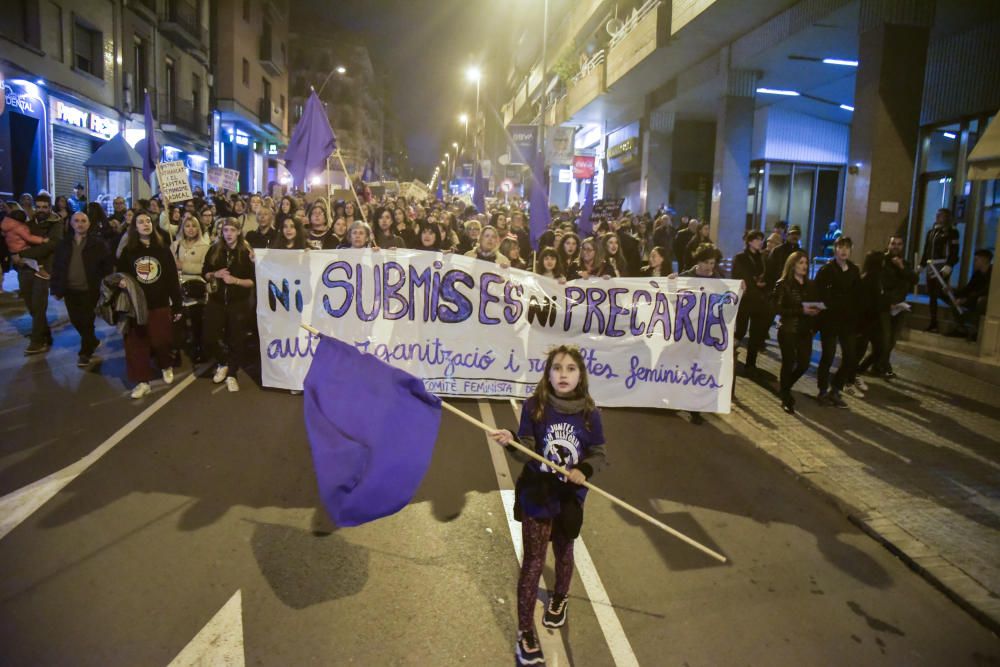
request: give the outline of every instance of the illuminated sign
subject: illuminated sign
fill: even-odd
[[[83,109],[53,98],[52,107],[54,120],[92,132],[106,139],[112,138],[117,132],[117,122],[113,119]]]
[[[16,109],[23,114],[28,113],[35,114],[34,103],[38,100],[31,96],[15,91],[9,84],[4,83],[5,105]]]
[[[267,146],[267,155],[278,155],[278,149],[277,144],[269,143]]]

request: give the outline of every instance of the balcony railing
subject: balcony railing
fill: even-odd
[[[275,42],[272,34],[269,29],[261,35],[259,51],[259,60],[263,69],[273,76],[277,76],[281,75],[284,65],[284,59],[280,53],[275,49]]]
[[[207,115],[201,113],[200,109],[196,107],[194,100],[187,100],[160,94],[158,98],[158,103],[156,112],[157,118],[161,125],[173,125],[184,129],[201,136],[206,136],[210,133]]]
[[[612,37],[608,51],[606,84],[610,86],[645,59],[649,55],[665,42],[666,36],[669,32],[669,25],[670,6],[664,6],[662,0],[647,0],[642,6],[634,11],[627,19],[623,27]]]
[[[160,26],[161,31],[167,34],[187,47],[201,51],[204,51],[208,43],[208,32],[201,24],[199,3],[188,0],[167,0],[164,13],[161,19]]]
[[[581,71],[569,83],[565,107],[567,116],[571,118],[588,104],[606,91],[607,83],[607,71],[604,51],[600,50],[581,68]]]

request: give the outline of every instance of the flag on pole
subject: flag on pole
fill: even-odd
[[[321,335],[313,361],[304,383],[304,413],[321,499],[331,519],[339,526],[356,526],[397,512],[410,502],[429,467],[441,419],[441,400],[426,390],[421,380],[337,339]]]
[[[337,149],[336,137],[327,117],[326,110],[314,89],[306,103],[302,116],[296,126],[284,156],[286,167],[292,175],[295,184],[305,189],[309,177],[325,170],[327,158]]]
[[[543,151],[538,151],[534,157],[531,167],[531,191],[529,199],[529,224],[531,245],[534,250],[538,250],[538,240],[548,228],[551,222],[544,175],[545,156]]]
[[[443,187],[443,183],[440,177],[437,182],[435,197],[437,200],[442,201],[444,200]]]
[[[594,204],[594,177],[592,177],[583,183],[586,191],[584,203],[578,223],[579,234],[582,239],[592,235],[593,231],[592,215]]]
[[[482,175],[481,163],[477,160],[474,176],[474,181],[473,204],[480,213],[486,213],[485,194],[486,186],[486,182]]]
[[[160,150],[155,137],[155,125],[152,112],[149,93],[146,90],[144,102],[144,123],[145,141],[142,153],[143,164],[142,171],[144,180],[152,186],[152,174],[155,172],[156,166],[160,161]]]

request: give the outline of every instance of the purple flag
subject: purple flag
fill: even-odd
[[[538,240],[548,228],[551,222],[544,175],[544,152],[537,152],[531,164],[531,191],[529,199],[529,223],[531,244],[533,249],[538,250]]]
[[[143,166],[142,168],[143,178],[152,186],[152,175],[160,161],[160,150],[155,137],[155,127],[148,90],[145,94],[144,109],[144,118],[145,144],[142,152]]]
[[[429,467],[441,419],[441,400],[426,390],[421,380],[337,339],[322,335],[304,384],[305,394],[304,413],[321,499],[331,519],[339,526],[356,526],[397,512],[410,502]]]
[[[284,156],[286,167],[293,176],[294,183],[305,189],[309,176],[326,169],[326,159],[337,149],[335,136],[323,105],[314,89],[307,101],[302,115],[295,128]]]
[[[593,231],[592,215],[594,204],[594,177],[592,175],[584,185],[586,191],[585,200],[578,223],[578,226],[580,238],[585,238],[592,235]]]
[[[474,177],[474,183],[473,204],[480,213],[486,213],[486,208],[485,197],[486,183],[483,177],[480,163],[477,160]]]

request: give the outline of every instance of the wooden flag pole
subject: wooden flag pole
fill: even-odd
[[[358,207],[358,212],[361,216],[363,220],[367,225],[367,220],[359,198],[355,189],[353,186],[353,182],[347,170],[339,148],[335,152],[345,174],[348,180],[348,184],[350,189],[353,194]],[[330,211],[332,217],[332,210],[331,212]]]
[[[584,481],[583,486],[607,499],[617,505],[652,524],[722,563],[728,562],[724,556],[660,521],[632,505],[594,485],[588,481]],[[542,463],[565,476],[570,475],[568,470],[546,459],[534,451],[517,442],[513,442],[509,444],[533,459]],[[464,420],[491,434],[496,429],[483,422],[472,417],[446,402],[441,400],[442,407]],[[299,324],[302,328],[316,335],[320,335],[319,331],[310,325],[306,324]]]

